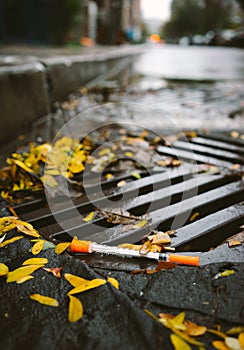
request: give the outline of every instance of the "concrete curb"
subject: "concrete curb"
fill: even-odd
[[[1,125],[4,132],[0,134],[0,142],[8,140],[8,138],[30,126],[32,122],[46,115],[51,111],[53,104],[57,101],[62,101],[71,93],[98,77],[104,78],[109,71],[115,67],[121,66],[122,68],[132,62],[135,57],[143,52],[145,46],[133,46],[129,47],[107,48],[94,53],[77,54],[73,55],[69,53],[66,56],[65,51],[60,55],[50,53],[47,55],[4,55],[0,56],[0,105]],[[114,70],[115,74],[120,68]]]

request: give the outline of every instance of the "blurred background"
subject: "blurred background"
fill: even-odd
[[[72,45],[91,46],[96,44],[103,45],[119,45],[125,43],[137,44],[150,40],[155,43],[171,43],[183,45],[219,45],[239,47],[244,47],[244,0],[112,0],[0,0],[0,44],[6,44],[21,43],[39,45]]]

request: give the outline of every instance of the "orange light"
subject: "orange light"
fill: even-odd
[[[152,34],[150,37],[150,41],[153,43],[159,43],[160,41],[160,36],[157,34]]]
[[[91,38],[85,37],[81,37],[80,40],[80,44],[84,46],[90,47],[94,46],[94,42]]]

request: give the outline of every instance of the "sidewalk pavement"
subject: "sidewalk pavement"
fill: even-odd
[[[3,132],[0,136],[0,142],[6,141],[11,136],[15,135],[16,132],[28,127],[35,120],[48,114],[52,109],[55,102],[64,100],[70,93],[75,91],[97,77],[102,76],[116,66],[117,70],[122,69],[132,61],[134,57],[142,53],[144,49],[144,45],[124,45],[126,46],[113,47],[73,48],[53,48],[18,46],[12,46],[0,47],[0,106],[1,124]]]

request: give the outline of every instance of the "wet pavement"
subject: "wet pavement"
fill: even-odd
[[[187,319],[212,328],[217,324],[221,325],[224,332],[233,326],[243,324],[243,263],[233,262],[208,264],[198,267],[177,266],[174,270],[162,270],[155,274],[134,274],[103,269],[92,269],[81,261],[66,254],[58,256],[50,249],[42,252],[39,256],[48,258],[50,267],[63,267],[63,273],[71,273],[87,279],[114,277],[120,282],[119,291],[108,284],[78,296],[84,306],[84,315],[81,321],[71,324],[67,321],[68,299],[66,295],[70,287],[65,278],[58,279],[40,269],[35,274],[35,278],[21,285],[12,283],[6,284],[4,278],[0,280],[2,295],[0,314],[2,333],[0,340],[0,347],[8,350],[22,347],[33,350],[52,349],[115,349],[173,349],[169,336],[169,331],[142,311],[147,308],[156,315],[160,312],[178,314],[182,311],[186,312]],[[98,125],[110,122],[126,122],[147,127],[160,134],[200,128],[229,132],[234,130],[243,133],[244,83],[242,74],[238,80],[240,62],[230,69],[233,74],[223,79],[223,70],[211,59],[206,64],[216,68],[214,80],[210,81],[209,70],[205,77],[201,74],[192,76],[182,73],[182,66],[175,77],[163,63],[163,57],[170,61],[178,48],[170,48],[168,52],[163,47],[146,52],[133,66],[127,67],[120,76],[106,81],[102,80],[74,92],[67,100],[56,103],[51,113],[35,122],[28,131],[22,130],[16,139],[2,147],[1,164],[9,152],[14,151],[18,145],[23,145],[32,140],[51,142],[61,128],[72,120],[70,132],[71,136],[85,134]],[[25,259],[33,257],[29,250],[32,244],[25,238],[15,244],[11,244],[0,251],[0,259],[12,270],[18,267]],[[57,298],[61,305],[57,308],[51,308],[32,302],[28,296],[32,293],[38,293]],[[212,349],[212,341],[220,338],[207,333],[199,339],[206,345],[206,349]],[[242,55],[242,51],[221,51],[226,53],[220,56],[229,57],[222,66],[229,66],[230,57]],[[233,275],[215,280],[214,275],[227,269],[234,269]],[[151,54],[154,58],[149,69],[147,61]],[[1,215],[8,215],[6,208],[2,204]],[[238,248],[232,248],[232,255],[239,254]],[[182,48],[183,55],[190,48]],[[199,48],[198,53],[205,51]],[[204,53],[198,61],[204,58]]]

